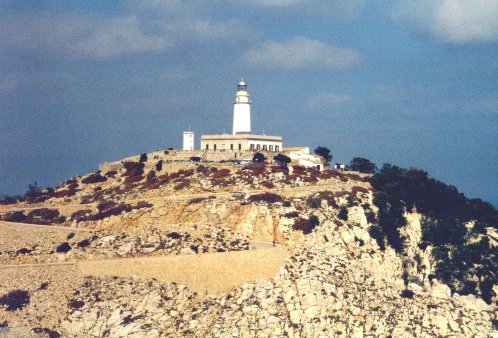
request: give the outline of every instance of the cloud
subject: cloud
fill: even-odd
[[[352,97],[348,95],[340,95],[332,93],[324,92],[317,94],[313,95],[307,100],[305,104],[305,108],[311,109],[322,108],[327,108],[329,109],[341,105],[352,102]]]
[[[125,17],[123,18],[114,18],[104,24],[94,32],[77,43],[74,48],[76,52],[92,57],[108,57],[145,52],[154,52],[163,51],[169,49],[173,46],[173,42],[168,36],[148,35],[143,32],[136,17]]]
[[[249,0],[251,1],[243,0],[218,0],[232,5],[259,8],[264,8],[266,16],[274,14],[283,15],[297,19],[302,18],[332,18],[346,20],[356,19],[362,15],[365,4],[365,0],[350,0],[346,1],[340,0]]]
[[[33,12],[0,16],[0,55],[10,53],[22,53],[73,58],[108,58],[126,55],[164,52],[182,48],[180,45],[185,42],[192,41],[199,43],[221,40],[246,33],[238,20],[214,20],[182,12],[168,13],[158,11],[155,16],[142,12],[135,14],[125,14],[110,16],[95,14],[54,13],[50,11],[44,12]]]
[[[453,43],[482,42],[493,41],[498,39],[498,0],[403,0],[393,7],[392,16],[396,22],[407,23],[416,29],[428,32],[440,39]]]
[[[304,2],[306,1],[302,0],[253,0],[248,3],[267,7],[285,7],[303,3]]]
[[[65,14],[54,16],[43,13],[34,13],[29,15],[19,16],[13,16],[6,18],[0,26],[3,33],[0,34],[0,48],[5,51],[30,53],[31,52],[54,56],[103,58],[137,53],[162,51],[172,48],[174,42],[167,36],[147,33],[140,24],[138,18],[132,16],[122,17],[106,17],[94,15],[83,15]]]
[[[269,41],[265,42],[258,48],[251,49],[242,56],[242,62],[251,67],[257,69],[268,69],[275,70],[279,69],[288,70],[341,70],[351,67],[360,63],[361,57],[357,51],[351,49],[334,46],[316,40],[303,37],[298,37],[282,42],[277,42]]]

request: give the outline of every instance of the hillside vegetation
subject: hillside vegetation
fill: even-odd
[[[424,215],[422,226],[423,240],[419,245],[423,247],[432,246],[432,254],[437,262],[435,276],[449,285],[453,292],[461,294],[479,294],[489,303],[495,294],[492,286],[498,283],[497,277],[498,265],[497,257],[498,247],[490,245],[490,239],[486,235],[488,226],[498,230],[498,213],[492,205],[479,199],[468,199],[454,187],[429,177],[427,172],[417,169],[404,169],[386,163],[380,171],[370,178],[371,185],[375,189],[374,204],[379,208],[377,224],[372,227],[371,234],[377,239],[380,246],[384,246],[384,235],[389,244],[400,254],[404,251],[404,238],[398,231],[407,224],[403,213],[415,207],[419,213]]]

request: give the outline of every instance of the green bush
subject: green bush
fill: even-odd
[[[347,221],[348,219],[348,211],[347,207],[342,206],[338,214],[338,218],[344,221]]]

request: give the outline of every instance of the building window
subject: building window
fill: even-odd
[[[269,145],[269,151],[273,151],[273,145]]]
[[[217,150],[217,146],[218,145],[214,144],[214,150]]]
[[[250,144],[250,150],[254,150],[254,144]]]
[[[267,145],[263,145],[263,149],[261,150],[266,151],[267,149]]]
[[[230,149],[233,150],[233,144],[230,144]]]
[[[238,144],[238,150],[241,150],[242,149],[242,145],[240,144]]]
[[[279,151],[279,147],[277,144],[275,147],[275,151],[278,152]]]
[[[256,148],[256,150],[260,150],[260,144],[258,144]]]
[[[205,149],[208,150],[209,150],[209,144],[206,144],[206,145]]]

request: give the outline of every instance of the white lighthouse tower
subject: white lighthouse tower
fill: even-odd
[[[247,91],[247,84],[242,78],[238,85],[237,92],[235,96],[233,114],[233,134],[251,134],[251,127],[250,108],[251,102],[249,98],[249,94]]]

